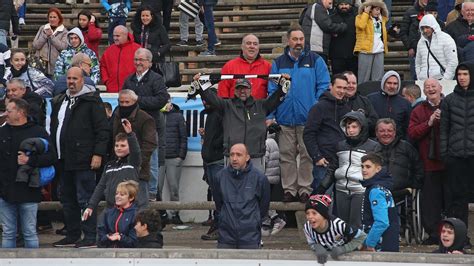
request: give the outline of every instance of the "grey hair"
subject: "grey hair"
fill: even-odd
[[[396,130],[397,129],[396,124],[396,123],[392,118],[380,118],[382,119],[378,119],[376,125],[375,130],[377,130],[380,124],[390,124],[394,126],[392,127]]]
[[[135,57],[136,56],[139,54],[144,54],[148,61],[152,62],[153,56],[150,50],[149,50],[145,48],[138,48],[135,53]]]
[[[129,96],[135,101],[139,100],[137,95],[133,90],[128,89],[124,89],[120,91],[118,95],[119,97],[123,95],[125,95]]]
[[[84,61],[88,59],[90,60],[90,58],[87,54],[83,53],[76,53],[78,54],[74,55],[71,61],[71,66],[81,67],[80,66],[80,64],[84,62]]]
[[[127,27],[126,27],[122,25],[118,25],[113,29],[116,30],[116,29],[122,31],[124,33],[128,34],[129,31],[128,31]]]
[[[20,88],[25,89],[26,89],[26,86],[25,81],[17,77],[16,77],[14,78],[13,78],[7,81],[7,85],[10,84],[15,84],[19,85]]]

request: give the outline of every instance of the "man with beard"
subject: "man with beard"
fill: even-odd
[[[354,7],[352,0],[338,0],[336,11],[331,18],[334,23],[344,23],[348,26],[345,32],[332,35],[331,41],[331,45],[329,49],[329,56],[331,60],[332,72],[334,74],[341,73],[345,71],[352,71],[357,77],[358,63],[357,58],[354,54],[353,51],[356,39],[355,28],[355,18],[357,15],[357,8]]]
[[[284,191],[284,196],[283,201],[287,202],[294,201],[298,195],[301,202],[306,202],[309,198],[311,191],[313,161],[307,151],[303,138],[303,132],[307,119],[309,110],[318,100],[320,96],[328,89],[330,80],[327,66],[323,59],[316,53],[309,50],[309,47],[305,47],[305,37],[301,28],[291,28],[287,33],[288,45],[285,49],[282,55],[277,58],[273,61],[271,73],[275,74],[280,73],[289,73],[292,78],[291,87],[285,101],[277,108],[275,112],[268,116],[267,125],[273,123],[274,117],[277,123],[281,126],[281,132],[279,136],[281,167],[281,178]],[[269,83],[269,95],[272,95],[277,89],[276,85]],[[299,154],[299,164],[296,162]]]

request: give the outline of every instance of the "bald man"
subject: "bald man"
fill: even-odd
[[[219,216],[219,237],[217,247],[229,249],[256,249],[260,248],[262,218],[267,214],[270,200],[270,186],[266,177],[262,172],[253,167],[247,147],[243,143],[233,144],[230,150],[230,164],[220,172],[214,182],[214,199]]]
[[[59,161],[56,167],[57,174],[60,178],[61,186],[60,198],[63,208],[67,234],[65,238],[54,243],[54,247],[96,247],[96,215],[94,214],[87,220],[81,222],[81,211],[85,210],[96,185],[95,176],[95,170],[99,168],[102,162],[102,157],[106,155],[109,136],[109,129],[105,111],[102,106],[102,102],[96,91],[94,86],[84,84],[84,77],[83,70],[78,67],[71,67],[67,72],[67,91],[53,98],[50,129],[51,129],[51,138],[58,154]],[[83,233],[84,239],[80,240]]]
[[[422,188],[423,194],[421,199],[422,209],[422,224],[429,236],[422,244],[428,245],[439,244],[438,226],[440,222],[441,215],[447,205],[449,195],[448,192],[448,178],[444,164],[440,157],[440,122],[441,112],[440,107],[442,100],[442,87],[437,79],[430,78],[424,81],[423,91],[426,96],[426,100],[417,105],[411,113],[408,131],[409,137],[417,143],[420,156],[423,162],[425,173],[424,183]]]
[[[100,71],[103,83],[107,86],[107,92],[117,92],[121,90],[125,79],[136,71],[134,63],[134,57],[135,51],[141,46],[133,41],[133,35],[129,33],[127,28],[119,24],[113,31],[113,39],[114,43],[106,49],[100,60]]]

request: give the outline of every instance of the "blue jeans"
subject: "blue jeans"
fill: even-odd
[[[324,178],[327,172],[327,167],[319,166],[315,165],[314,164],[312,174],[313,172],[313,181],[311,185],[311,188],[313,189],[313,193],[315,191],[320,184],[321,182]]]
[[[114,43],[113,36],[113,31],[116,26],[121,25],[126,26],[126,18],[124,17],[111,17],[113,18],[109,18],[108,34],[108,38],[109,44],[113,44]]]
[[[23,18],[23,19],[25,18],[26,10],[26,0],[23,5],[19,8],[18,12],[18,16],[19,18]]]
[[[2,198],[0,198],[0,218],[2,222],[3,229],[2,238],[2,248],[16,248],[17,219],[18,216],[20,219],[21,229],[25,244],[25,248],[39,248],[39,241],[36,229],[37,221],[37,217],[38,203],[34,202],[30,203],[18,203],[14,204],[6,201]]]
[[[156,194],[157,194],[158,190],[159,167],[158,152],[158,148],[156,148],[153,152],[150,158],[150,179],[148,185],[149,183],[149,193]]]
[[[454,9],[455,1],[456,0],[439,0],[438,3],[438,9],[437,7],[438,13],[438,18],[443,21],[445,22],[447,18],[448,13],[452,10]]]
[[[217,37],[215,32],[214,23],[213,8],[215,7],[212,5],[205,5],[204,8],[204,19],[208,34],[208,48],[206,48],[210,51],[214,51],[215,49],[214,45],[217,41]]]
[[[385,3],[387,7],[388,11],[388,20],[386,24],[386,28],[389,29],[391,28],[392,24],[392,17],[391,13],[392,11],[392,0],[384,0]]]
[[[212,194],[215,188],[215,181],[218,177],[218,172],[222,170],[224,167],[224,165],[220,163],[216,163],[216,164],[207,165],[206,167],[207,172],[207,176],[209,184],[209,185],[211,188],[211,192]],[[219,215],[217,211],[214,211],[214,224],[217,229],[218,226],[218,221]],[[214,200],[214,196],[213,194],[213,198]]]
[[[410,67],[410,71],[412,80],[417,80],[416,72],[415,61],[416,56],[412,57],[409,56],[408,59],[409,59]]]
[[[0,44],[3,44],[8,47],[7,42],[7,40],[8,32],[2,29],[0,29]]]
[[[95,175],[95,171],[91,170],[76,170],[74,171],[64,171],[64,172],[61,178],[61,195],[60,199],[63,206],[65,225],[67,228],[67,236],[71,238],[75,238],[79,239],[81,236],[81,230],[84,234],[84,239],[96,241],[97,212],[93,212],[92,216],[85,221],[81,221],[81,213],[87,208],[88,202],[96,186]]]

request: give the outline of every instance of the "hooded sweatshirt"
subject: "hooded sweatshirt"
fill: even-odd
[[[455,235],[453,244],[449,247],[444,247],[440,240],[439,248],[436,250],[432,252],[434,253],[446,253],[454,251],[460,251],[464,253],[464,246],[467,236],[467,230],[466,226],[462,220],[455,218],[447,218],[442,221],[441,224],[451,224],[454,228],[454,233]]]
[[[423,80],[430,78],[434,78],[440,80],[453,80],[455,68],[458,64],[457,51],[455,41],[446,33],[442,31],[435,17],[431,14],[427,14],[420,20],[419,27],[420,31],[422,31],[422,27],[429,27],[434,30],[430,39],[426,38],[423,33],[418,43],[415,64],[416,72],[418,79]],[[434,57],[434,56],[438,59],[438,63]]]
[[[96,55],[94,51],[88,48],[84,41],[84,37],[81,30],[77,26],[67,33],[68,48],[62,51],[56,62],[54,73],[54,78],[57,79],[62,76],[66,74],[67,70],[72,66],[72,57],[78,53],[83,53],[87,55],[91,60],[91,70],[90,77],[96,85],[100,80],[100,72],[99,63]],[[70,43],[69,38],[71,34],[75,34],[80,38],[80,43],[78,47],[74,48]]]
[[[381,118],[392,118],[396,122],[397,128],[397,135],[401,137],[401,138],[405,138],[409,122],[410,114],[411,110],[411,106],[410,102],[399,95],[400,90],[401,86],[401,80],[399,74],[395,71],[391,70],[386,72],[382,79],[381,84],[381,90],[377,92],[372,93],[367,96],[372,104],[380,119]],[[384,89],[384,85],[387,79],[392,76],[395,76],[398,80],[398,85],[397,94],[393,95],[389,95]]]

